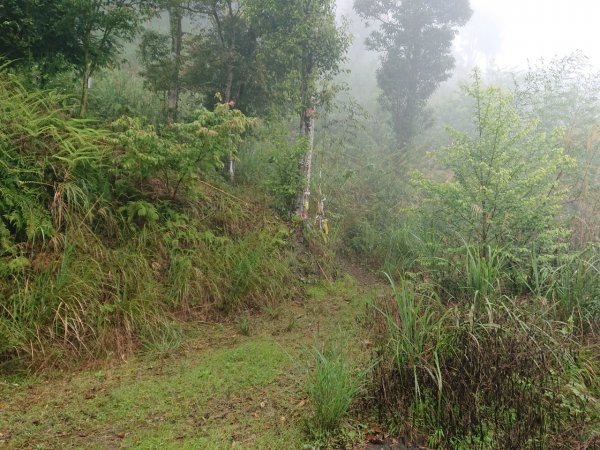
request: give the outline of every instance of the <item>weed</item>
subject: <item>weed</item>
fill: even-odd
[[[485,298],[489,297],[496,292],[500,292],[501,286],[501,279],[504,272],[505,259],[503,255],[500,251],[487,247],[483,253],[469,247],[467,247],[466,262],[465,272],[467,276],[466,287],[471,296],[476,295]]]
[[[392,288],[394,301],[381,307],[375,304],[371,305],[384,320],[387,336],[387,342],[383,343],[385,347],[384,352],[391,357],[400,377],[409,384],[413,384],[415,399],[420,399],[420,385],[419,374],[423,371],[428,371],[435,378],[437,383],[441,385],[442,380],[438,377],[434,366],[426,363],[433,352],[436,362],[437,357],[434,339],[438,334],[442,321],[431,304],[426,303],[424,296],[416,292],[412,283],[407,280],[402,280],[399,288],[388,274],[389,280]]]
[[[585,254],[580,254],[556,270],[555,282],[551,285],[550,294],[557,302],[560,316],[563,320],[574,318],[580,327],[593,331],[597,331],[597,319],[600,315],[600,273],[600,269],[598,257],[591,257]]]
[[[456,317],[451,321],[437,321],[438,329],[431,332],[427,309],[412,300],[413,293],[401,291],[395,295],[409,311],[399,311],[385,321],[378,337],[374,386],[375,399],[381,411],[385,411],[397,427],[407,427],[406,417],[397,414],[398,410],[408,412],[414,428],[444,431],[431,436],[437,446],[492,448],[545,448],[552,445],[553,436],[560,436],[561,444],[575,441],[585,435],[574,426],[582,419],[594,424],[596,403],[593,392],[595,382],[591,382],[589,372],[598,373],[595,363],[584,364],[572,354],[578,346],[563,326],[552,321],[538,309],[530,310],[509,299],[487,301],[485,313],[474,317],[467,307],[455,310]],[[564,387],[578,385],[584,396]],[[569,413],[568,409],[578,412],[580,419]]]
[[[308,384],[308,392],[313,408],[312,416],[308,421],[308,428],[311,435],[318,440],[330,435],[338,429],[342,421],[348,413],[351,403],[361,390],[361,380],[353,372],[351,366],[342,350],[334,347],[324,352],[316,350],[315,355],[316,366]]]
[[[238,331],[244,336],[250,336],[251,332],[251,327],[250,316],[248,312],[244,312],[246,313],[242,314],[238,321]]]
[[[158,325],[149,326],[145,331],[141,333],[141,339],[144,351],[145,351],[151,354],[166,355],[178,349],[183,344],[183,332],[181,324],[164,320]]]
[[[282,313],[282,308],[278,305],[266,305],[263,309],[267,316],[270,320],[275,320],[279,319]]]
[[[297,319],[294,314],[289,314],[287,320],[284,330],[287,333],[293,332],[297,325]]]

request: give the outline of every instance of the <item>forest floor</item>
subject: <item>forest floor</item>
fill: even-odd
[[[212,324],[196,324],[193,333],[180,348],[169,352],[132,356],[110,364],[100,363],[91,368],[0,381],[0,447],[19,449],[98,448],[161,448],[218,449],[241,448],[272,449],[299,449],[317,447],[306,434],[306,420],[310,415],[310,401],[307,397],[306,382],[314,363],[314,351],[329,343],[339,343],[352,354],[355,361],[366,358],[369,350],[363,322],[367,301],[377,295],[381,295],[381,285],[363,277],[347,275],[334,282],[307,286],[305,299],[265,310],[259,314],[249,316],[246,323]],[[349,420],[342,429],[341,440],[357,442],[364,440],[364,426]]]

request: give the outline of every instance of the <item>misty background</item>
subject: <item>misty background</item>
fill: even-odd
[[[429,99],[428,107],[432,114],[431,128],[417,139],[415,147],[431,148],[446,140],[447,136],[445,129],[447,125],[461,129],[469,126],[462,115],[457,113],[458,104],[464,101],[460,87],[470,82],[475,68],[479,69],[484,79],[489,83],[501,85],[509,89],[514,88],[514,77],[520,79],[532,71],[539,70],[567,57],[575,56],[581,62],[580,70],[591,74],[600,68],[600,50],[596,28],[590,24],[590,17],[600,16],[600,2],[593,0],[551,0],[543,2],[536,0],[470,0],[473,15],[465,26],[460,28],[453,42],[453,54],[455,58],[455,66],[449,79],[441,84]],[[354,0],[336,0],[338,23],[345,24],[352,39],[347,55],[344,72],[338,77],[338,81],[345,85],[352,99],[370,115],[369,127],[380,142],[388,142],[385,138],[389,130],[384,123],[389,121],[389,114],[381,106],[381,90],[377,83],[377,71],[380,66],[380,54],[366,47],[365,40],[376,27],[376,23],[365,23],[353,8]],[[424,162],[423,158],[417,156],[412,163],[418,165]],[[417,149],[416,156],[422,152]]]
[[[600,66],[600,51],[597,28],[590,25],[590,17],[600,17],[600,3],[595,0],[548,0],[541,2],[537,0],[471,0],[471,7],[474,13],[468,24],[461,30],[454,44],[457,68],[477,65],[484,69],[488,66],[495,65],[503,69],[525,69],[529,62],[561,56],[580,50],[588,57],[594,66]],[[368,33],[353,9],[353,0],[337,0],[338,16],[346,17],[351,23],[351,30],[354,34],[353,51],[350,56],[358,54],[358,49],[364,48],[364,38]],[[362,64],[370,62],[369,58],[356,63]]]

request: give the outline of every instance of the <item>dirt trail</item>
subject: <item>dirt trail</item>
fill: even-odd
[[[313,363],[312,351],[330,340],[343,342],[347,347],[356,346],[355,352],[362,352],[361,327],[356,320],[363,315],[366,300],[374,294],[373,279],[363,279],[363,287],[353,277],[348,276],[335,282],[307,287],[306,300],[269,309],[241,324],[197,325],[196,336],[180,348],[158,354],[135,357],[116,365],[93,369],[0,383],[0,446],[17,449],[26,448],[174,448],[221,449],[236,448],[283,449],[306,448],[304,422],[311,409],[305,393],[306,378]],[[364,274],[355,269],[354,273],[363,278]]]

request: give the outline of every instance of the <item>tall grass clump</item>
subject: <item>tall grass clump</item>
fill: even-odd
[[[349,224],[347,229],[342,231],[347,235],[342,242],[348,242],[350,250],[361,259],[374,264],[389,273],[399,273],[413,268],[417,259],[421,241],[408,224],[399,221],[379,223],[375,224],[366,219],[356,223]]]
[[[354,372],[346,354],[339,347],[332,347],[324,351],[315,350],[315,368],[308,381],[308,393],[312,406],[312,414],[307,423],[309,431],[313,438],[320,440],[326,439],[338,430],[343,420],[348,414],[352,402],[361,391],[361,378]]]
[[[593,335],[598,332],[597,320],[600,316],[600,267],[597,249],[591,248],[590,250],[563,256],[562,260],[548,271],[544,278],[543,289],[544,297],[556,304],[556,314],[560,319],[573,321],[582,333]],[[533,291],[537,294],[537,290]]]
[[[504,268],[506,261],[502,253],[489,247],[483,250],[483,254],[475,249],[468,247],[466,249],[466,259],[464,272],[466,273],[466,289],[469,294],[487,298],[496,293],[500,293],[502,286],[502,278],[505,273]]]
[[[445,318],[435,297],[419,291],[414,283],[406,279],[401,279],[398,286],[388,275],[392,291],[391,297],[373,304],[369,322],[376,324],[374,328],[376,341],[376,349],[373,356],[375,365],[374,376],[375,383],[372,387],[375,399],[383,412],[397,418],[400,410],[403,416],[411,416],[424,406],[422,402],[427,400],[423,391],[425,382],[428,386],[430,381],[434,381],[440,390],[442,382],[437,365],[439,336]],[[400,405],[398,395],[413,399]],[[401,405],[404,409],[396,409]]]
[[[524,305],[505,297],[489,297],[484,306],[474,311],[465,304],[446,311],[446,316],[432,315],[432,307],[421,301],[414,301],[416,293],[412,290],[394,288],[393,298],[376,307],[373,320],[377,323],[378,316],[383,318],[375,332],[376,350],[373,356],[375,367],[371,388],[376,407],[392,429],[416,436],[428,436],[429,445],[450,448],[566,448],[590,438],[600,424],[598,411],[598,361],[589,356],[573,334],[568,323],[558,322],[552,317],[552,309]]]
[[[532,251],[530,260],[523,264],[517,266],[517,270],[510,274],[513,282],[513,293],[524,293],[532,298],[536,302],[551,303],[555,310],[555,315],[559,320],[568,321],[573,321],[575,326],[584,334],[593,335],[599,331],[596,323],[600,310],[600,269],[597,245],[590,245],[588,249],[565,251],[550,258],[542,258]]]
[[[593,253],[591,255],[581,254],[559,268],[556,282],[553,286],[553,297],[558,302],[559,312],[563,318],[575,317],[584,328],[595,333],[600,331],[597,324],[600,317],[600,259],[597,254]]]
[[[418,372],[422,363],[430,352],[436,352],[431,346],[441,323],[440,317],[436,315],[436,311],[432,298],[427,298],[421,293],[417,293],[413,284],[407,280],[401,280],[400,286],[396,285],[392,278],[387,275],[392,288],[393,296],[392,304],[386,304],[385,309],[381,309],[377,306],[373,306],[384,320],[386,328],[391,332],[385,349],[392,354],[397,367],[405,367],[411,372],[409,376],[414,382],[414,390],[417,397],[420,392]]]

